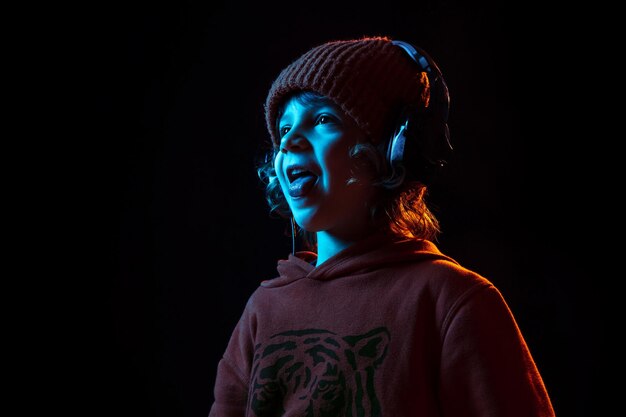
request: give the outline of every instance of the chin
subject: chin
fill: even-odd
[[[305,230],[305,231],[314,233],[320,231],[321,229],[318,224],[316,224],[315,220],[307,216],[300,216],[294,215],[294,219],[296,223],[300,228]]]

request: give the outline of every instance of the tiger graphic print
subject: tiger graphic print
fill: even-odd
[[[376,393],[374,384],[376,371],[386,357],[390,336],[386,327],[379,327],[360,335],[339,336],[333,332],[321,329],[306,329],[281,332],[272,336],[267,343],[258,344],[255,348],[248,406],[250,415],[257,417],[277,417],[285,415],[303,417],[382,417],[382,411]]]

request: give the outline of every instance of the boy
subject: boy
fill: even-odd
[[[426,53],[407,43],[379,36],[358,39],[328,42],[312,49],[286,67],[272,84],[265,105],[266,122],[274,150],[272,158],[258,169],[271,211],[292,220],[308,244],[306,251],[295,252],[278,263],[278,277],[263,282],[250,298],[220,362],[210,417],[251,416],[521,416],[555,416],[550,399],[527,345],[504,298],[491,282],[441,253],[434,243],[441,227],[426,203],[427,184],[444,164],[451,150],[447,125],[449,98],[446,84],[436,64]]]

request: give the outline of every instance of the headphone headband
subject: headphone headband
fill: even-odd
[[[390,184],[398,185],[403,182],[405,170],[404,164],[405,154],[405,147],[412,148],[406,156],[418,154],[420,160],[414,160],[410,163],[417,172],[422,181],[429,182],[430,177],[445,165],[448,157],[453,149],[449,139],[449,132],[447,124],[450,100],[448,89],[438,65],[425,51],[407,42],[399,40],[392,40],[391,43],[403,49],[420,70],[427,73],[430,86],[430,98],[428,107],[422,111],[408,108],[404,109],[388,145],[387,156],[391,171]]]

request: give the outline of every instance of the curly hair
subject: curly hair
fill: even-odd
[[[427,203],[428,188],[422,181],[407,178],[405,171],[396,172],[390,175],[385,152],[385,143],[375,145],[370,142],[356,144],[350,151],[350,157],[354,159],[358,168],[368,170],[373,174],[372,184],[380,189],[379,197],[371,207],[371,220],[379,229],[388,231],[400,238],[424,239],[433,241],[437,239],[441,231],[439,222]],[[272,216],[291,220],[292,214],[276,175],[274,161],[278,148],[274,144],[271,150],[259,163],[256,169],[258,176],[265,188],[265,196]],[[309,91],[299,91],[289,95],[305,105],[324,98],[321,94]],[[297,231],[306,247],[311,250],[316,250],[316,234],[297,227]],[[354,176],[348,182],[352,183],[358,181]]]

